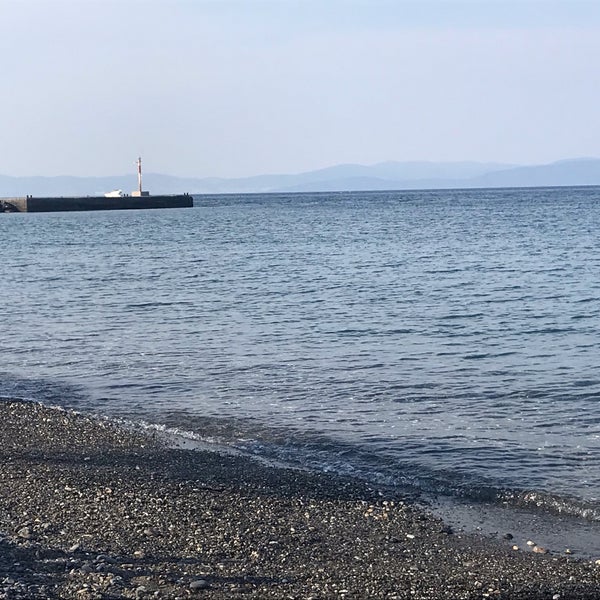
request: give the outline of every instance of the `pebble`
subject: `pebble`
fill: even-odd
[[[113,564],[116,562],[115,559],[110,556],[106,554],[100,554],[96,556],[95,561],[98,562],[103,562],[111,564]]]
[[[533,545],[532,551],[535,553],[545,554],[549,552],[548,551],[546,548],[536,545],[534,547]]]
[[[536,545],[536,543],[534,541],[530,540],[529,539],[526,543],[527,545],[531,547]]]
[[[199,590],[206,589],[210,587],[208,581],[207,581],[203,579],[199,579],[199,580],[192,581],[189,586],[190,589],[196,591],[194,590]]]
[[[85,563],[80,569],[81,572],[86,573],[91,573],[96,570],[92,563]]]
[[[504,533],[503,539],[508,540],[512,540],[514,536],[510,533],[506,533],[505,535]]]

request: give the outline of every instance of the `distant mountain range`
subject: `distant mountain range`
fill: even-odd
[[[267,175],[233,179],[219,178],[186,178],[150,173],[144,175],[144,188],[155,194],[187,193],[195,194],[290,192],[385,190],[555,186],[600,185],[600,158],[580,158],[560,161],[543,165],[526,166],[492,163],[462,162],[385,162],[369,166],[354,164],[345,164],[297,174]],[[133,174],[112,177],[80,177],[68,176],[46,177],[15,177],[0,175],[0,197],[54,195],[61,196],[84,195],[101,195],[112,190],[121,189],[127,194],[137,186],[137,177]]]

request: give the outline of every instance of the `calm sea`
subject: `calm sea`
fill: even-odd
[[[231,446],[269,459],[365,477],[377,485],[397,485],[466,501],[508,502],[600,521],[600,188],[215,196],[197,196],[195,209],[0,215],[2,312],[0,394],[178,429],[190,438]]]

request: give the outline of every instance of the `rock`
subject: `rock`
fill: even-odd
[[[532,551],[535,553],[545,554],[549,552],[548,551],[546,548],[536,545],[534,547],[533,545]]]
[[[95,562],[99,563],[102,562],[112,564],[116,563],[115,559],[110,556],[106,554],[100,554],[96,556],[95,561]]]
[[[512,540],[514,536],[510,533],[506,533],[505,535],[504,533],[503,539],[508,540]]]
[[[88,562],[81,566],[80,571],[87,574],[91,573],[95,571],[95,568],[93,564]]]
[[[199,580],[192,581],[189,586],[190,590],[196,591],[200,590],[207,589],[210,587],[209,582],[203,579],[199,579]]]

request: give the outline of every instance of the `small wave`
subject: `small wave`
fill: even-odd
[[[341,336],[352,336],[371,335],[375,333],[375,330],[367,328],[363,329],[347,328],[349,329],[345,329],[334,331],[328,331],[324,333],[331,334],[335,334]]]
[[[231,454],[240,454],[234,448],[215,437],[209,435],[204,436],[195,432],[175,427],[143,421],[136,422],[125,419],[118,419],[119,422],[129,427],[140,428],[144,431],[151,432],[158,435],[167,446],[178,449],[184,449],[201,450]]]
[[[168,302],[154,301],[156,302],[134,303],[126,304],[126,308],[132,308],[137,309],[165,307],[177,306],[184,305],[190,306],[195,303],[188,301],[178,301]]]
[[[600,384],[600,380],[575,380],[577,381],[573,381],[572,385],[575,387],[590,387],[595,386]]]
[[[499,495],[499,500],[503,503],[518,507],[533,508],[540,509],[551,514],[577,517],[589,521],[600,522],[600,506],[592,503],[569,497],[560,496],[538,491],[505,491]]]
[[[439,318],[441,320],[452,320],[465,319],[478,318],[484,316],[484,313],[479,312],[477,313],[459,313],[446,315]]]
[[[443,274],[451,274],[463,272],[466,269],[460,268],[452,268],[454,269],[450,269],[428,270],[423,272],[425,273],[434,275]]]
[[[522,332],[523,335],[546,334],[570,333],[576,330],[570,327],[565,328],[551,327],[547,328],[542,328],[538,329],[526,330]]]

